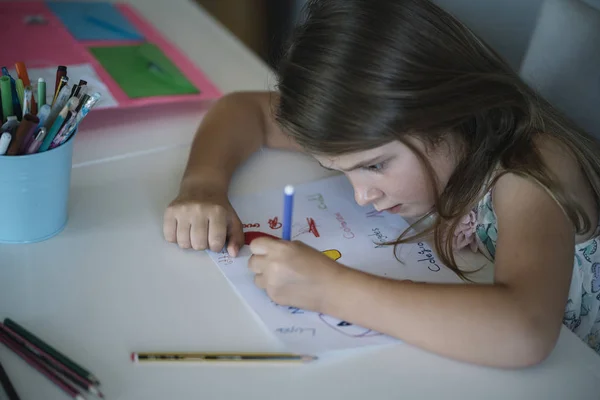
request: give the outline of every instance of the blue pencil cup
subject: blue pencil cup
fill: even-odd
[[[51,238],[63,230],[67,222],[74,136],[73,134],[68,141],[59,147],[40,153],[17,156],[0,156],[0,243],[30,243],[42,241]]]

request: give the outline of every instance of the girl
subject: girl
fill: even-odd
[[[598,248],[600,169],[598,144],[531,90],[499,56],[457,20],[427,0],[321,0],[309,2],[306,22],[299,26],[280,66],[277,93],[235,93],[224,97],[212,108],[197,131],[179,193],[165,213],[164,232],[166,239],[186,248],[220,250],[227,240],[228,251],[235,256],[243,242],[242,225],[227,199],[228,184],[236,167],[261,147],[306,151],[325,167],[344,172],[354,187],[356,202],[417,220],[413,225],[419,236],[432,234],[435,247],[445,264],[464,277],[454,261],[453,252],[464,246],[483,252],[495,264],[493,284],[442,285],[390,280],[344,267],[302,243],[262,239],[252,242],[249,268],[256,274],[255,282],[277,303],[321,312],[395,337],[438,354],[473,363],[504,367],[528,366],[542,361],[553,349],[563,323],[590,346],[600,353],[600,252]],[[404,234],[395,243],[416,239]]]

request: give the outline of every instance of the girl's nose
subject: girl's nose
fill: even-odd
[[[381,198],[383,194],[383,192],[376,188],[365,186],[355,186],[354,190],[355,194],[355,200],[359,206],[365,206]]]

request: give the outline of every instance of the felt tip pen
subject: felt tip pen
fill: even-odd
[[[19,104],[22,105],[24,100],[24,95],[25,87],[22,80],[20,78],[15,81],[16,83],[16,89],[18,97]],[[23,115],[22,110],[22,106],[21,108],[21,112]]]
[[[8,132],[4,132],[0,137],[0,155],[5,155],[8,148],[10,144],[12,139],[12,135]]]
[[[291,232],[292,218],[293,204],[294,194],[295,190],[293,186],[287,185],[284,189],[284,201],[283,224],[283,230],[282,239],[287,241],[291,240]]]
[[[44,126],[51,112],[51,108],[49,104],[43,104],[39,109],[39,111],[37,115],[40,121],[39,126]]]
[[[12,102],[12,108],[10,113],[4,112],[4,116],[11,115],[21,115],[21,106],[17,92],[16,83],[14,79],[10,74],[6,67],[2,67],[2,75],[8,77],[9,87],[2,86],[2,93],[11,93],[11,96],[1,96]],[[0,81],[4,80],[4,78],[0,78]],[[4,100],[3,105],[4,107]]]
[[[31,86],[30,78],[29,78],[26,66],[25,66],[24,62],[15,62],[15,68],[18,76],[22,81],[25,87],[26,88]],[[38,108],[34,97],[32,96],[29,106],[28,112],[23,111],[22,114],[24,115],[28,113],[36,114]]]
[[[22,114],[25,115],[31,113],[32,113],[32,105],[33,95],[31,86],[27,86],[24,90],[24,97],[23,101]]]
[[[45,127],[41,127],[38,132],[35,136],[33,140],[29,145],[26,151],[24,152],[27,154],[32,154],[36,153],[39,149],[47,133],[47,129]]]
[[[38,112],[42,110],[41,109],[45,104],[46,106],[46,82],[44,78],[40,77],[38,80],[38,84],[37,88],[38,94],[38,101],[39,105]]]

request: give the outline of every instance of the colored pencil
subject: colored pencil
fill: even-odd
[[[287,241],[291,240],[291,232],[292,218],[294,191],[295,193],[294,186],[288,185],[284,189],[284,201],[283,224],[283,230],[282,239]]]
[[[0,332],[4,333],[16,342],[21,346],[24,347],[40,359],[44,361],[78,386],[91,393],[92,394],[102,398],[103,394],[94,386],[94,383],[78,375],[67,367],[38,347],[33,344],[23,337],[0,322]]]
[[[4,390],[4,391],[8,397],[8,400],[20,400],[20,399],[1,363],[0,364],[0,381]]]
[[[100,384],[99,380],[91,373],[46,343],[9,318],[4,319],[4,325],[42,350],[67,367],[81,377],[92,382],[96,385]]]
[[[86,400],[77,389],[67,382],[56,373],[37,359],[26,349],[20,346],[7,335],[3,331],[0,335],[0,341],[17,355],[61,389],[74,399],[79,400]]]
[[[316,356],[282,353],[203,353],[183,352],[179,353],[157,352],[132,352],[131,359],[134,363],[151,362],[309,362],[317,359]]]

